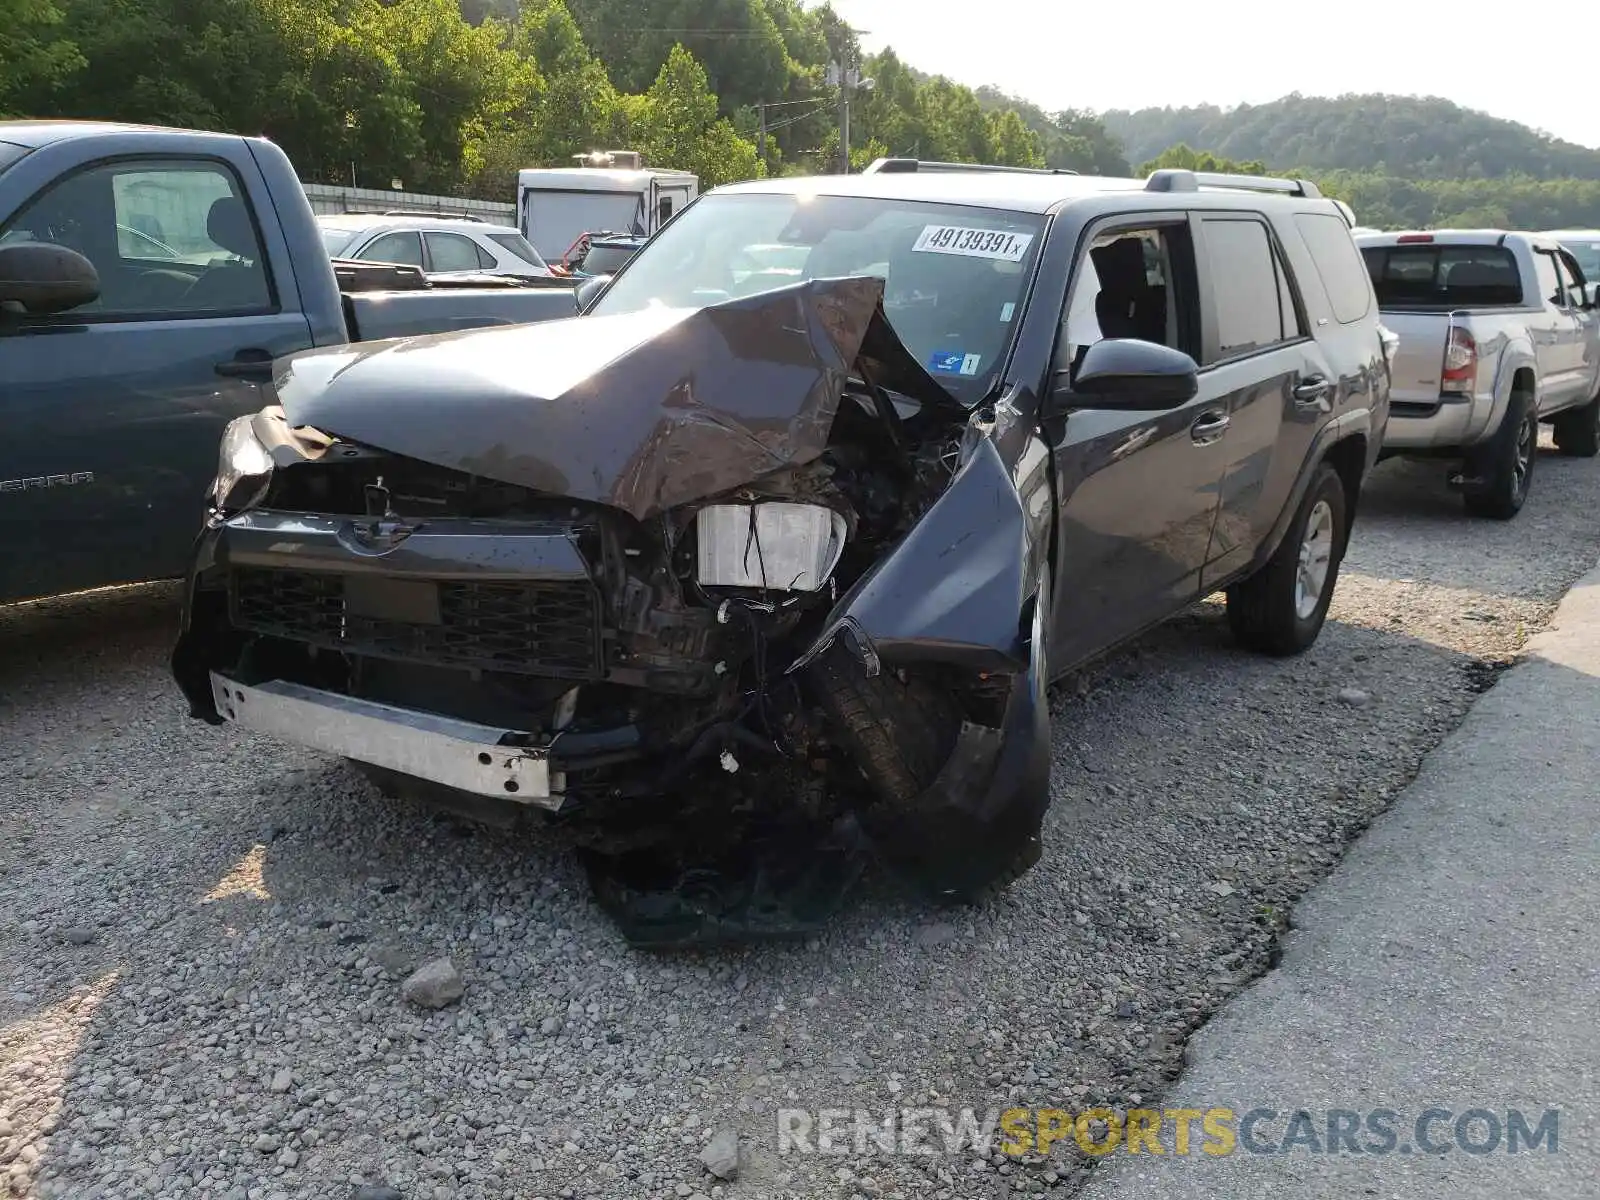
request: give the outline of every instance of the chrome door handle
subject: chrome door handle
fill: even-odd
[[[1152,426],[1133,433],[1111,451],[1111,458],[1118,459],[1124,457],[1143,447],[1154,437],[1155,430]]]
[[[1324,377],[1319,375],[1313,375],[1296,384],[1291,392],[1296,402],[1311,403],[1322,400],[1332,389],[1332,383]]]
[[[1213,443],[1222,437],[1231,423],[1231,419],[1226,413],[1210,412],[1199,417],[1190,427],[1190,432],[1193,442],[1198,445],[1205,445]]]

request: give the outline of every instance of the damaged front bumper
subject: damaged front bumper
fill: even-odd
[[[250,686],[213,670],[210,677],[214,708],[236,725],[477,796],[519,801],[551,810],[560,808],[560,794],[553,794],[548,748],[527,745],[532,736],[526,731],[502,729],[365,700],[280,680]]]

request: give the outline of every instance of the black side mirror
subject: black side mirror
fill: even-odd
[[[587,311],[613,278],[609,275],[589,277],[577,286],[575,293],[575,302],[577,311],[581,314]]]
[[[100,293],[97,271],[86,257],[66,247],[45,242],[25,242],[0,247],[0,303],[14,303],[30,314],[40,315],[66,311],[95,300]]]
[[[1107,339],[1091,344],[1082,356],[1069,382],[1064,379],[1052,398],[1062,407],[1154,411],[1174,408],[1192,399],[1198,392],[1198,365],[1187,353],[1139,339]]]

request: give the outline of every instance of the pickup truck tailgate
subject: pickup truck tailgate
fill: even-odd
[[[1431,410],[1439,404],[1446,347],[1452,320],[1450,313],[1382,310],[1381,322],[1399,337],[1399,344],[1392,366],[1391,412],[1403,416],[1409,406],[1423,406]]]

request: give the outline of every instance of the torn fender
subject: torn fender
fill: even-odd
[[[861,577],[834,607],[820,635],[790,670],[799,669],[842,634],[851,640],[872,674],[878,662],[941,662],[1009,675],[1024,670],[1029,662],[1025,618],[1038,585],[1042,531],[1033,529],[1018,491],[991,438],[978,441],[971,455],[945,491],[892,551]]]
[[[966,411],[904,351],[882,312],[883,281],[864,277],[814,280],[696,310],[655,308],[302,352],[281,362],[276,390],[289,422],[420,461],[544,492],[619,508],[639,519],[732,490],[779,469],[809,462],[822,454],[850,376],[863,358],[882,373],[877,381],[925,404]]]

